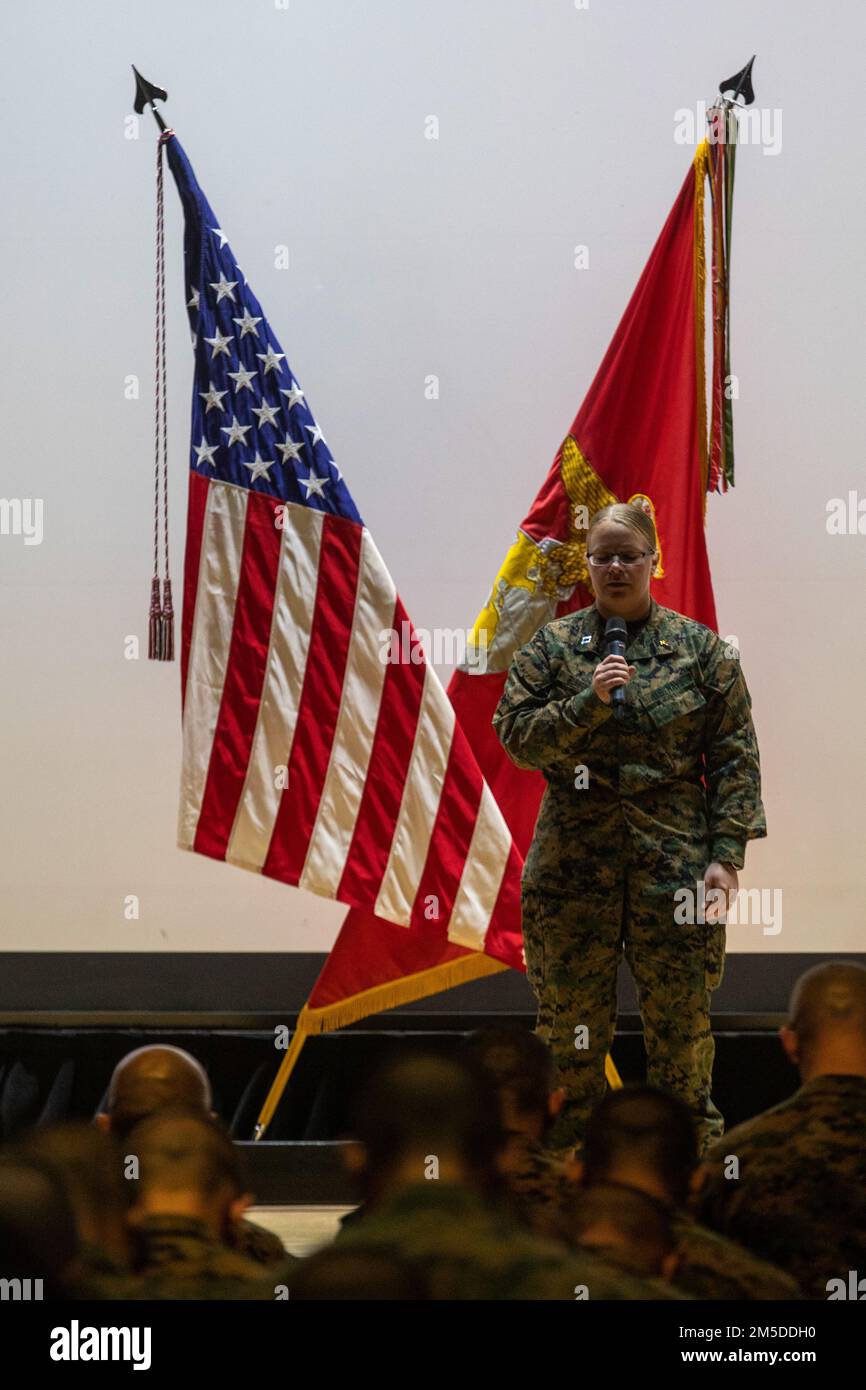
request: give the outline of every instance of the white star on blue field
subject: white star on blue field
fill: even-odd
[[[190,466],[196,473],[358,522],[362,521],[316,420],[276,338],[231,251],[227,238],[205,198],[176,135],[166,142],[167,157],[185,209],[184,261],[189,314],[195,358]]]

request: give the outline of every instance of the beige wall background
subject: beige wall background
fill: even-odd
[[[772,140],[739,150],[733,248],[733,368],[738,377],[735,491],[710,500],[706,521],[721,632],[738,636],[762,752],[769,839],[750,847],[742,886],[782,892],[782,931],[729,928],[730,950],[855,952],[864,949],[864,534],[828,535],[826,506],[833,497],[864,496],[862,74],[865,11],[853,0],[824,4],[728,0],[723,18],[684,0],[651,6],[635,0],[438,0],[302,0],[48,4],[3,13],[7,133],[2,152],[3,415],[0,494],[43,499],[43,543],[0,535],[3,779],[0,807],[2,950],[327,950],[344,915],[342,907],[174,848],[180,744],[179,668],[124,659],[125,637],[145,639],[150,569],[155,124],[148,115],[130,140],[131,62],[170,91],[167,113],[284,347],[417,627],[469,626],[590,380],[681,182],[691,151],[677,142],[678,112],[712,100],[718,82],[756,52],[755,84]],[[168,184],[169,353],[174,575],[181,578],[191,369],[182,291],[180,205]],[[589,269],[574,269],[574,245],[589,247]],[[289,246],[289,270],[274,269],[275,246]],[[125,920],[124,898],[138,895],[140,919]],[[424,397],[428,374],[440,377],[439,400]],[[129,375],[142,383],[138,401],[123,394]]]

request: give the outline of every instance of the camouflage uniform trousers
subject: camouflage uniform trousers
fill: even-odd
[[[595,825],[583,839],[580,853],[562,856],[569,875],[538,882],[524,877],[522,891],[524,944],[528,978],[539,1006],[535,1033],[551,1047],[559,1082],[566,1090],[566,1101],[547,1142],[555,1149],[581,1142],[588,1115],[605,1092],[604,1061],[613,1041],[617,1016],[616,979],[623,953],[635,982],[646,1047],[648,1083],[683,1097],[697,1117],[699,1149],[703,1152],[724,1132],[724,1120],[710,1097],[715,1045],[710,1026],[710,1000],[724,973],[725,924],[675,921],[675,890],[688,887],[693,896],[710,860],[707,842],[673,832],[635,846],[624,824]],[[588,1029],[585,1047],[575,1029]]]

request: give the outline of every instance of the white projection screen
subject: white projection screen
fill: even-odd
[[[866,593],[866,478],[863,467],[864,183],[856,175],[865,12],[852,0],[827,9],[732,0],[719,17],[684,0],[657,6],[541,0],[376,0],[243,6],[245,63],[234,45],[240,10],[232,0],[140,6],[102,2],[86,6],[18,6],[4,13],[5,95],[15,130],[3,146],[3,497],[42,499],[39,543],[5,525],[0,540],[3,669],[2,942],[5,953],[199,954],[203,978],[221,953],[327,953],[346,910],[338,904],[176,848],[180,734],[180,666],[146,661],[152,523],[155,128],[150,114],[133,123],[131,62],[170,91],[166,110],[298,375],[416,627],[470,627],[593,376],[684,176],[694,145],[682,142],[683,112],[699,117],[723,76],[757,53],[754,78],[763,124],[737,154],[731,303],[736,487],[707,503],[707,537],[721,633],[736,636],[754,705],[769,835],[749,847],[740,885],[780,893],[779,931],[729,927],[728,952],[853,955],[863,950],[866,647],[856,615]],[[183,296],[181,207],[170,178],[166,182],[171,542],[178,608],[183,557],[192,365]],[[828,525],[834,499],[844,499],[845,526]]]

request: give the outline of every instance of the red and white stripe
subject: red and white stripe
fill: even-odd
[[[432,668],[420,663],[382,661],[383,632],[413,630],[367,528],[353,522],[193,474],[190,479],[182,649],[183,751],[178,845],[287,882],[420,930],[446,930],[450,942],[482,950],[513,848],[511,835]]]

